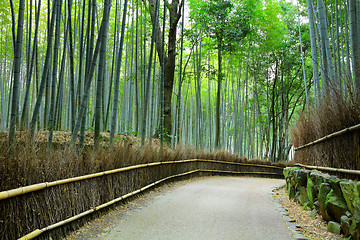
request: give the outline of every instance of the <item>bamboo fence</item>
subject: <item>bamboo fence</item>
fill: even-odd
[[[113,200],[103,204],[90,209],[90,210],[81,213],[72,217],[49,226],[41,229],[37,229],[30,233],[18,239],[19,240],[28,240],[36,238],[36,237],[45,232],[67,224],[76,220],[92,213],[101,209],[112,205],[118,202],[135,195],[140,193],[167,180],[174,178],[191,174],[197,172],[202,171],[200,170],[196,170],[192,171],[181,174],[174,175],[157,181],[146,186],[140,189],[134,191],[125,195],[119,197]]]
[[[325,167],[317,166],[310,166],[297,163],[298,164],[293,164],[296,166],[308,169],[315,170],[330,172],[337,173],[342,173],[346,174],[355,175],[359,176],[360,174],[360,170],[354,170],[338,168]]]
[[[3,200],[9,198],[36,191],[42,190],[42,189],[60,185],[73,182],[85,180],[111,174],[133,170],[141,168],[156,166],[164,164],[176,164],[190,162],[202,162],[217,163],[244,166],[261,167],[282,169],[281,167],[266,165],[239,163],[220,161],[215,160],[195,159],[188,160],[173,161],[163,162],[157,162],[145,164],[141,164],[122,168],[111,170],[86,175],[77,177],[59,180],[51,182],[47,182],[35,184],[27,186],[5,191],[0,192],[0,200]]]
[[[131,197],[168,180],[197,173],[229,174],[236,175],[252,175],[274,177],[282,177],[282,167],[267,165],[244,163],[227,162],[215,160],[195,159],[191,159],[189,160],[172,161],[162,162],[157,162],[145,164],[141,164],[127,167],[95,173],[77,177],[59,180],[51,182],[46,182],[27,186],[0,192],[0,201],[40,190],[74,182],[82,181],[107,175],[118,173],[131,171],[143,168],[151,168],[156,166],[165,165],[189,163],[202,163],[200,164],[192,165],[194,169],[185,170],[186,172],[168,176],[153,182],[136,190],[116,198],[112,200],[94,207],[61,221],[59,221],[47,227],[37,229],[18,239],[26,240],[24,239],[34,239],[43,233],[65,225],[97,211],[104,208],[108,207],[125,199]],[[210,165],[214,164],[214,168],[224,168],[224,165],[230,165],[225,169],[229,169],[231,165],[240,167],[239,171],[233,171],[214,169],[204,169],[210,166],[201,164],[210,164]],[[240,166],[248,167],[247,171]]]
[[[328,140],[337,136],[339,136],[352,131],[359,130],[360,130],[360,124],[357,124],[357,125],[350,127],[344,129],[337,132],[332,133],[316,140],[301,146],[300,146],[296,148],[295,147],[295,151],[297,151],[303,148],[305,148],[319,143]]]

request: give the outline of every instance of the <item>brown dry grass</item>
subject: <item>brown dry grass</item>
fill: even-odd
[[[295,147],[298,147],[332,133],[355,125],[360,123],[360,105],[358,100],[354,97],[345,98],[340,94],[336,94],[331,98],[325,99],[318,109],[313,109],[308,113],[303,113],[298,120],[296,124],[292,129],[291,134],[291,138]],[[309,165],[325,166],[338,168],[355,169],[360,169],[360,131],[354,131],[331,139],[321,143],[296,151],[294,161]]]

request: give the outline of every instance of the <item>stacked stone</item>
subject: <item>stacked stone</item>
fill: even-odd
[[[303,206],[307,206],[321,214],[324,220],[328,221],[328,230],[339,234],[343,232],[345,236],[360,240],[360,182],[354,182],[350,180],[344,180],[340,179],[335,176],[323,173],[317,171],[303,170],[297,167],[287,167],[289,168],[284,168],[283,173],[286,180],[286,187],[289,198],[293,199],[298,202]]]

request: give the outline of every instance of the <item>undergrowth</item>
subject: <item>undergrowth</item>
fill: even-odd
[[[226,151],[218,151],[212,152],[200,151],[196,152],[193,148],[180,146],[173,150],[165,147],[161,154],[159,146],[140,148],[133,147],[132,143],[119,145],[113,148],[100,148],[94,153],[92,146],[88,146],[80,153],[69,146],[65,144],[52,148],[47,147],[45,143],[36,143],[34,144],[20,143],[13,145],[11,154],[9,154],[7,142],[0,142],[0,191],[7,190],[36,183],[47,182],[89,174],[123,167],[145,163],[167,161],[173,161],[187,159],[208,159],[238,162],[243,162],[248,161],[244,158],[238,157]]]

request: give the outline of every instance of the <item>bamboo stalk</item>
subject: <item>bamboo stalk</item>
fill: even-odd
[[[0,200],[6,199],[12,197],[24,194],[30,192],[37,191],[43,189],[47,187],[47,183],[39,183],[41,184],[36,184],[23,187],[6,191],[4,191],[0,192]]]
[[[325,136],[316,140],[301,146],[300,146],[296,148],[295,147],[295,151],[297,151],[303,148],[308,147],[315,144],[322,142],[340,135],[346,134],[345,133],[357,130],[360,130],[360,124],[357,124],[357,125],[347,128],[344,129]]]
[[[38,229],[37,229],[32,232],[18,239],[21,240],[26,240],[33,239],[40,235],[41,233],[42,235],[42,231]]]
[[[157,162],[137,165],[115,169],[86,175],[82,176],[76,177],[50,182],[41,183],[27,186],[5,191],[0,192],[0,200],[3,200],[9,198],[36,191],[55,186],[89,179],[117,173],[143,168],[157,166],[164,164],[174,164],[194,162],[204,162],[225,164],[242,166],[261,167],[279,169],[284,169],[280,167],[268,165],[263,165],[247,163],[240,163],[221,161],[216,160],[196,159],[190,159],[188,160],[171,161],[163,162]]]
[[[295,166],[303,167],[304,168],[317,170],[324,171],[334,172],[345,173],[349,174],[360,175],[360,170],[352,170],[348,169],[334,168],[329,167],[313,166],[309,166],[297,163]]]

